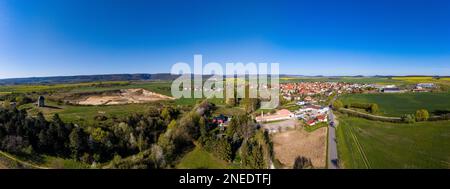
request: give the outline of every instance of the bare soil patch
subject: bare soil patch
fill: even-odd
[[[327,130],[326,126],[313,132],[308,132],[301,129],[292,130],[280,133],[273,135],[273,139],[274,147],[275,158],[279,160],[287,168],[292,168],[295,160],[298,156],[302,156],[311,159],[312,163],[315,168],[326,168],[326,150]]]
[[[110,93],[97,95],[91,95],[85,96],[75,102],[76,104],[83,105],[117,105],[122,104],[139,103],[143,103],[162,100],[170,100],[175,98],[164,95],[156,93],[143,89],[123,89],[119,91],[114,93]]]

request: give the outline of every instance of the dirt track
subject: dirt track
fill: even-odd
[[[297,156],[303,156],[311,159],[312,163],[315,168],[325,168],[326,164],[326,150],[327,128],[323,127],[313,132],[309,133],[302,129],[298,129],[276,134],[273,138],[274,146],[275,158],[277,159],[288,168],[292,168],[292,167]]]

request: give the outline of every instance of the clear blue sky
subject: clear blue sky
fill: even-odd
[[[316,0],[268,1],[206,0],[202,1],[172,0],[125,1],[120,0],[3,0],[0,3],[0,78],[36,76],[123,73],[154,73],[169,72],[172,64],[182,61],[192,63],[194,54],[203,54],[205,62],[213,61],[222,63],[233,62],[279,62],[281,73],[312,75],[366,75],[385,74],[406,75],[411,74],[450,75],[450,0],[336,0],[324,1]]]

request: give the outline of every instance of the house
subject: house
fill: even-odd
[[[294,117],[294,114],[288,110],[286,109],[281,109],[283,110],[279,110],[275,113],[271,115],[266,115],[265,117],[263,113],[262,112],[261,116],[256,117],[256,121],[259,122],[267,122],[274,121],[285,120],[290,119]]]
[[[308,96],[304,98],[304,101],[312,101],[312,98],[309,96]]]
[[[434,83],[418,83],[416,86],[416,88],[434,88],[435,87]]]
[[[213,118],[212,122],[215,123],[219,124],[223,124],[227,123],[229,118],[228,117],[223,115],[224,114],[220,114],[220,115]]]
[[[307,104],[308,103],[304,101],[300,101],[295,104],[302,106]]]
[[[44,107],[45,105],[45,98],[43,96],[39,96],[37,103],[37,106],[40,107]]]
[[[428,92],[428,90],[420,87],[418,87],[412,90],[414,92]]]
[[[329,107],[324,107],[320,109],[317,111],[319,114],[324,114],[328,112],[329,111]]]
[[[327,117],[324,115],[320,115],[315,118],[320,122],[326,122],[327,121]]]
[[[396,88],[384,88],[383,87],[382,92],[387,93],[398,93],[402,92],[400,89],[395,87]]]
[[[313,112],[320,110],[321,108],[320,106],[314,105],[308,105],[303,108],[299,110],[302,112],[306,112],[315,111]]]
[[[312,126],[316,124],[316,121],[313,119],[309,120],[306,122],[307,125]]]

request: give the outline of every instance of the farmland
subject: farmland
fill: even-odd
[[[23,85],[14,85],[0,86],[0,93],[12,93],[10,92],[19,93],[27,93],[42,92],[46,92],[64,90],[80,89],[81,88],[87,89],[92,88],[104,86],[106,85],[111,86],[115,86],[126,85],[130,83],[125,81],[121,82],[117,81],[113,82],[109,82],[105,81],[107,82],[91,82],[85,83],[63,84],[56,84],[46,85],[42,84],[30,85],[25,84]]]
[[[379,105],[381,115],[392,116],[401,116],[405,114],[414,114],[416,110],[421,109],[426,109],[432,114],[438,114],[442,112],[446,112],[450,111],[450,93],[404,93],[400,94],[351,94],[340,97],[340,99],[344,104],[357,103],[375,103]]]
[[[349,117],[342,115],[339,118],[339,125],[337,131],[339,157],[342,165],[346,168],[450,168],[450,121],[423,122],[419,122],[412,124],[404,124],[381,122],[366,120],[361,118]]]

